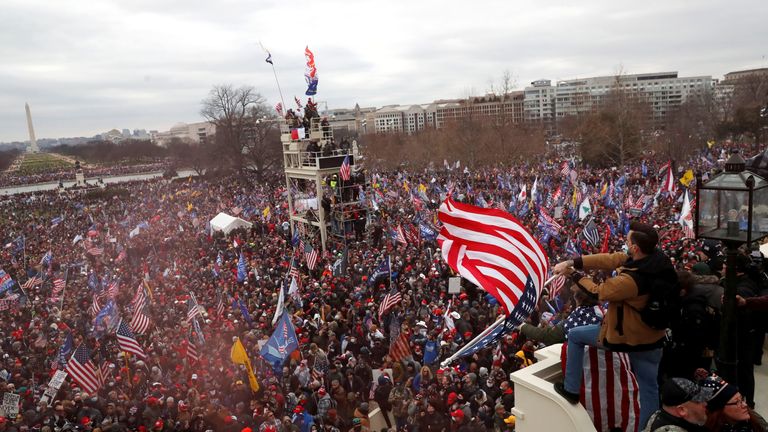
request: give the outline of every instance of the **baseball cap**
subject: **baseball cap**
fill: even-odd
[[[713,393],[712,389],[702,387],[687,379],[681,378],[671,378],[664,383],[661,390],[661,400],[663,405],[668,406],[676,406],[690,401],[697,402],[707,402],[712,397]]]
[[[464,414],[463,410],[459,409],[454,410],[456,411],[451,412],[451,416],[453,420],[463,420],[464,416]]]

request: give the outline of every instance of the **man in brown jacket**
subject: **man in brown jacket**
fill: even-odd
[[[554,269],[555,274],[571,275],[574,282],[581,288],[598,295],[600,302],[608,302],[608,310],[601,325],[591,325],[574,328],[568,333],[568,352],[564,383],[555,383],[555,390],[573,404],[578,402],[583,370],[583,354],[585,346],[597,346],[616,351],[628,352],[632,368],[638,382],[640,397],[640,427],[644,426],[650,415],[658,409],[658,388],[657,377],[665,331],[652,328],[641,319],[640,312],[645,307],[648,297],[648,280],[661,277],[676,283],[677,277],[670,260],[657,248],[658,234],[650,225],[634,222],[627,237],[627,253],[598,254],[580,257],[557,264]],[[602,284],[597,284],[576,270],[593,270],[616,271],[616,275],[607,279]]]

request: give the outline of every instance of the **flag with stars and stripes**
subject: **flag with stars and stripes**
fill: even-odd
[[[340,178],[345,181],[349,181],[351,177],[351,170],[349,158],[349,155],[346,155],[344,159],[340,168]]]
[[[190,296],[187,300],[188,313],[187,311],[187,322],[190,322],[197,317],[202,315],[200,308],[194,296],[190,292]]]
[[[319,255],[317,251],[309,244],[305,244],[304,250],[304,254],[308,270],[314,270],[318,260]]]
[[[91,315],[96,316],[99,312],[101,310],[101,306],[99,302],[99,296],[95,294],[93,296],[92,304],[89,310],[91,314]]]
[[[402,297],[400,293],[396,288],[392,288],[390,292],[386,294],[380,305],[379,310],[379,317],[381,317],[385,314],[402,300]]]
[[[85,345],[81,344],[75,350],[67,365],[67,371],[78,385],[89,394],[95,394],[101,386],[102,381],[100,377],[101,373],[90,359],[90,352]]]
[[[412,355],[409,343],[410,336],[409,332],[402,331],[398,336],[396,340],[390,346],[389,355],[393,361],[397,362],[407,358],[412,357]]]
[[[187,346],[186,355],[188,359],[192,362],[198,362],[200,357],[199,358],[199,353],[197,349],[197,347],[193,339],[191,337],[187,339]]]
[[[143,284],[139,284],[136,292],[130,304],[132,309],[135,311],[139,311],[146,305],[147,301],[146,290]]]
[[[118,343],[122,351],[135,354],[138,357],[142,359],[146,359],[146,355],[137,340],[133,332],[127,322],[121,319],[117,327],[116,335]]]
[[[130,324],[130,326],[136,334],[146,334],[151,324],[149,316],[144,313],[143,308],[141,308],[136,310],[133,314]]]

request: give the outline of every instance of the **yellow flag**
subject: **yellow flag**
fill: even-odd
[[[269,206],[267,206],[263,211],[263,217],[266,218],[270,216],[270,213],[271,211]]]
[[[707,143],[708,148],[710,148],[710,149],[714,146],[715,142],[714,140],[708,140]]]
[[[424,192],[424,194],[427,190],[427,188],[424,184],[420,183],[418,187],[419,192]]]
[[[239,338],[237,338],[234,343],[231,349],[231,360],[236,364],[244,365],[248,374],[249,384],[251,389],[255,394],[259,389],[259,385],[254,373],[247,353]]]
[[[578,199],[577,190],[575,186],[574,189],[572,196],[572,203],[571,207],[576,207],[576,206],[578,203]]]
[[[407,179],[406,181],[405,179],[403,182],[403,187],[406,192],[410,193],[410,190]]]
[[[187,206],[187,210],[188,212],[193,211],[191,210],[195,207],[190,203],[188,201]]]
[[[690,184],[694,178],[693,170],[689,169],[684,174],[679,180],[685,187],[689,187]]]

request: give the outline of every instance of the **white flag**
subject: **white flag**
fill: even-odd
[[[275,316],[273,317],[272,324],[274,326],[280,318],[282,316],[284,307],[284,290],[282,284],[281,284],[279,289],[280,291],[278,299],[277,308],[276,306]]]
[[[584,199],[584,201],[580,204],[579,209],[579,219],[582,220],[592,213],[591,205],[589,201],[588,197]]]

